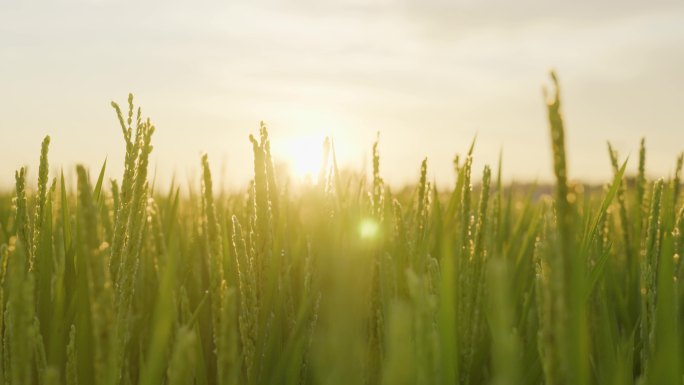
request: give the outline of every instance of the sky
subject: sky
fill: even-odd
[[[666,176],[674,170],[675,158],[684,147],[684,1],[504,0],[226,1],[0,0],[0,188],[10,188],[15,169],[28,164],[30,175],[36,175],[41,139],[51,135],[50,160],[54,172],[63,167],[68,176],[76,163],[87,164],[95,175],[106,156],[109,178],[121,178],[125,143],[109,101],[125,104],[129,91],[156,126],[151,167],[159,183],[168,183],[173,177],[196,184],[201,153],[206,152],[219,181],[228,189],[244,188],[252,173],[252,154],[247,135],[257,133],[261,120],[269,127],[275,161],[293,165],[315,159],[324,136],[332,136],[340,164],[360,170],[368,169],[372,142],[380,132],[381,174],[393,186],[417,181],[421,159],[428,157],[429,175],[442,185],[453,183],[452,158],[465,152],[476,135],[475,178],[485,163],[495,165],[502,150],[506,181],[551,181],[552,169],[548,130],[542,88],[549,84],[548,71],[554,68],[559,75],[566,126],[570,177],[595,182],[606,181],[611,173],[605,143],[610,140],[623,156],[631,155],[633,170],[640,138],[646,136],[648,170],[652,176]]]

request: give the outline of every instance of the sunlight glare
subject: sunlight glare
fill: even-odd
[[[316,183],[318,178],[319,173],[323,165],[323,146],[324,138],[320,138],[315,136],[300,137],[289,140],[285,149],[285,159],[289,173],[295,178],[300,181],[308,181]]]
[[[376,237],[379,231],[379,227],[378,223],[374,220],[370,218],[366,218],[361,221],[359,228],[359,233],[362,239],[371,239]]]

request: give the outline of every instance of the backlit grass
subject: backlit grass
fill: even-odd
[[[474,145],[463,144],[464,153],[454,159],[454,187],[436,186],[427,179],[428,161],[416,166],[417,182],[412,192],[393,193],[384,183],[377,144],[373,146],[371,179],[339,171],[331,142],[323,144],[324,162],[316,182],[293,189],[274,170],[266,126],[249,138],[254,152],[254,179],[242,194],[228,194],[213,187],[210,158],[197,159],[203,173],[187,197],[181,196],[178,184],[162,192],[150,183],[147,172],[155,127],[129,99],[127,110],[112,103],[121,126],[126,151],[124,176],[118,181],[104,179],[106,164],[95,172],[78,165],[76,186],[66,185],[63,175],[48,175],[49,137],[42,144],[35,192],[28,191],[26,168],[16,171],[16,190],[0,197],[0,382],[7,384],[144,384],[248,384],[513,384],[680,384],[684,371],[681,255],[684,250],[684,217],[680,181],[682,155],[673,164],[676,171],[670,178],[651,180],[647,176],[643,141],[635,179],[627,178],[626,161],[609,146],[605,167],[612,167],[615,176],[599,192],[573,183],[566,166],[565,134],[556,76],[547,101],[556,184],[553,197],[503,186],[501,174],[504,164],[472,170]]]

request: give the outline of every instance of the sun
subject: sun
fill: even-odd
[[[319,174],[324,166],[324,152],[323,147],[326,139],[322,136],[311,135],[309,136],[304,136],[288,138],[283,149],[284,161],[291,177],[301,182],[306,182],[317,183]]]
[[[281,126],[283,127],[282,136],[273,136],[272,147],[275,161],[283,166],[289,178],[294,182],[318,184],[322,170],[324,175],[328,174],[332,165],[333,142],[350,143],[350,139],[347,132],[352,125],[344,116],[332,111],[324,111],[313,109],[303,109],[294,107],[286,110],[282,118]],[[343,154],[337,153],[336,160],[339,162],[347,158],[347,154],[343,150]]]

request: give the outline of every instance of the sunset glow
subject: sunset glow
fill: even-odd
[[[684,214],[684,0],[589,0],[362,0],[270,1],[0,0],[0,383],[19,385],[356,385],[621,385],[684,385]]]
[[[323,146],[324,138],[316,135],[302,136],[291,137],[283,139],[282,144],[277,146],[273,149],[275,162],[284,165],[289,175],[299,182],[306,181],[316,183],[323,164]]]

